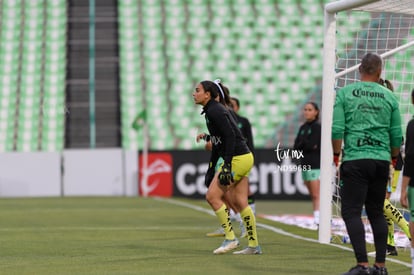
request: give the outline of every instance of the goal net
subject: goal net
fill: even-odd
[[[321,161],[321,215],[319,235],[319,241],[323,243],[330,242],[333,235],[345,236],[345,241],[347,236],[340,213],[340,203],[338,179],[332,164],[331,132],[333,104],[336,90],[348,84],[359,81],[358,67],[362,56],[368,52],[374,52],[379,54],[383,57],[384,63],[382,78],[390,80],[394,87],[394,92],[400,104],[400,109],[402,116],[402,127],[404,134],[407,123],[414,113],[411,104],[411,92],[414,88],[414,6],[412,0],[384,0],[380,1],[342,0],[325,5],[324,70],[322,112],[322,138]],[[391,198],[395,204],[398,199],[394,194]],[[370,230],[368,221],[366,230]],[[396,234],[397,241],[401,234]]]

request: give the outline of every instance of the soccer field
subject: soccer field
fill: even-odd
[[[355,264],[353,254],[348,245],[324,245],[317,243],[317,232],[258,218],[258,234],[264,255],[213,255],[212,251],[221,244],[222,238],[205,238],[205,233],[217,228],[217,221],[204,200],[197,200],[142,198],[52,198],[30,199],[0,199],[0,274],[192,274],[341,274]],[[259,201],[257,207],[259,214],[306,213],[310,211],[310,202],[293,202]],[[409,274],[410,252],[401,250],[398,256],[387,262],[389,273],[394,275]],[[241,240],[241,246],[247,245],[247,240]]]

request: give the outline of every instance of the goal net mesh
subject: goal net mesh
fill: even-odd
[[[336,14],[336,82],[335,86],[336,90],[348,84],[359,81],[358,66],[362,56],[368,52],[375,52],[383,56],[384,64],[382,78],[390,80],[394,87],[394,92],[400,104],[400,109],[402,116],[402,127],[404,135],[407,123],[414,113],[411,101],[411,92],[414,88],[414,6],[411,1],[394,1],[381,1],[374,4],[370,4],[356,10],[344,11]],[[333,178],[333,200],[332,235],[342,241],[349,241],[340,213],[339,179],[335,172]],[[397,246],[405,247],[409,246],[408,238],[395,225],[395,242]],[[368,244],[373,242],[370,226],[363,212],[362,215],[366,226]],[[391,203],[398,205],[399,188],[391,197]],[[407,219],[409,215],[406,210],[399,208]]]

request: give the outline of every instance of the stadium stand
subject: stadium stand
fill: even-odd
[[[0,136],[0,151],[58,151],[63,149],[64,127],[64,118],[65,74],[66,0],[55,0],[41,1],[37,0],[29,1],[13,0],[11,1],[3,1],[1,7],[1,39],[0,44],[1,80],[1,87],[0,96],[2,107],[0,118],[1,131]]]
[[[123,148],[135,149],[142,145],[142,132],[135,133],[130,126],[135,116],[144,109],[148,110],[149,124],[150,148],[154,150],[171,149],[189,149],[197,147],[194,138],[197,132],[205,131],[204,120],[199,114],[200,106],[194,106],[191,95],[193,87],[201,80],[220,78],[241,101],[243,112],[252,122],[256,145],[264,148],[272,136],[276,127],[285,121],[286,117],[297,112],[297,105],[304,101],[320,79],[322,71],[323,4],[328,1],[310,0],[301,2],[293,1],[232,1],[215,0],[211,1],[169,1],[161,3],[149,0],[142,1],[127,0],[120,1],[119,10],[120,18],[120,56],[131,56],[135,58],[122,58],[120,64],[122,74],[123,122]],[[131,89],[130,80],[135,84]]]
[[[143,131],[133,131],[131,126],[136,115],[146,109],[149,125],[150,150],[201,148],[194,141],[196,133],[206,131],[204,118],[199,115],[200,107],[194,105],[191,94],[194,87],[200,80],[220,78],[240,100],[242,113],[252,121],[256,147],[273,147],[276,142],[290,145],[300,123],[300,108],[305,101],[311,99],[320,103],[320,83],[322,76],[323,7],[328,0],[279,1],[261,0],[256,1],[238,0],[233,1],[217,0],[208,1],[198,0],[190,1],[118,0],[119,64],[122,148],[135,150],[143,144]],[[0,112],[0,151],[58,151],[63,149],[66,111],[65,103],[67,0],[11,0],[0,2],[0,100],[2,108]],[[351,25],[362,26],[369,18],[349,21]],[[342,34],[349,41],[354,41],[355,37]]]

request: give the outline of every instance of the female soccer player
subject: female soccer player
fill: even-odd
[[[240,215],[237,211],[232,202],[231,197],[232,197],[231,190],[228,191],[230,192],[226,192],[224,198],[223,196],[223,201],[226,205],[229,211],[230,218],[232,223],[237,222],[240,228],[240,238],[247,237],[247,233],[243,222]],[[221,86],[223,93],[222,97],[219,95],[213,99],[220,103],[228,109],[230,113],[237,122],[237,115],[233,110],[231,104],[230,92],[228,88],[222,84],[220,80],[217,79],[213,82]],[[205,143],[205,149],[208,151],[212,151],[212,143],[209,135],[205,133],[197,134],[196,141],[199,142],[204,139]],[[224,229],[220,226],[216,231],[210,232],[205,235],[208,237],[220,237],[225,236]],[[220,157],[217,162],[215,166],[215,171],[218,171],[222,164],[224,160]],[[206,181],[204,185],[208,188],[210,184],[211,178],[210,181]],[[255,211],[251,205],[253,212]],[[248,142],[247,144],[251,150]]]
[[[201,82],[197,85],[193,93],[194,103],[204,106],[202,112],[205,116],[207,127],[209,131],[209,137],[213,146],[208,170],[206,174],[206,182],[211,182],[206,195],[206,199],[218,217],[219,221],[225,232],[225,239],[220,247],[214,250],[213,254],[222,254],[231,251],[239,246],[239,242],[235,235],[230,222],[228,211],[223,199],[226,192],[231,192],[232,196],[231,199],[235,207],[241,215],[247,229],[248,239],[248,247],[240,251],[234,252],[234,254],[262,254],[261,249],[258,243],[255,216],[247,201],[247,193],[248,175],[253,165],[253,156],[247,146],[244,138],[239,130],[233,117],[227,108],[220,103],[214,100],[217,96],[224,97],[224,93],[221,84],[206,80]],[[224,163],[216,173],[215,166],[219,157],[223,157]]]
[[[319,223],[319,209],[320,197],[319,193],[320,187],[320,182],[319,178],[320,172],[320,154],[321,132],[321,126],[318,121],[319,115],[319,109],[317,104],[313,102],[309,102],[304,105],[303,114],[306,121],[299,129],[297,136],[294,143],[294,149],[303,151],[303,158],[300,159],[300,168],[302,171],[302,177],[312,199],[314,222],[317,226]]]

